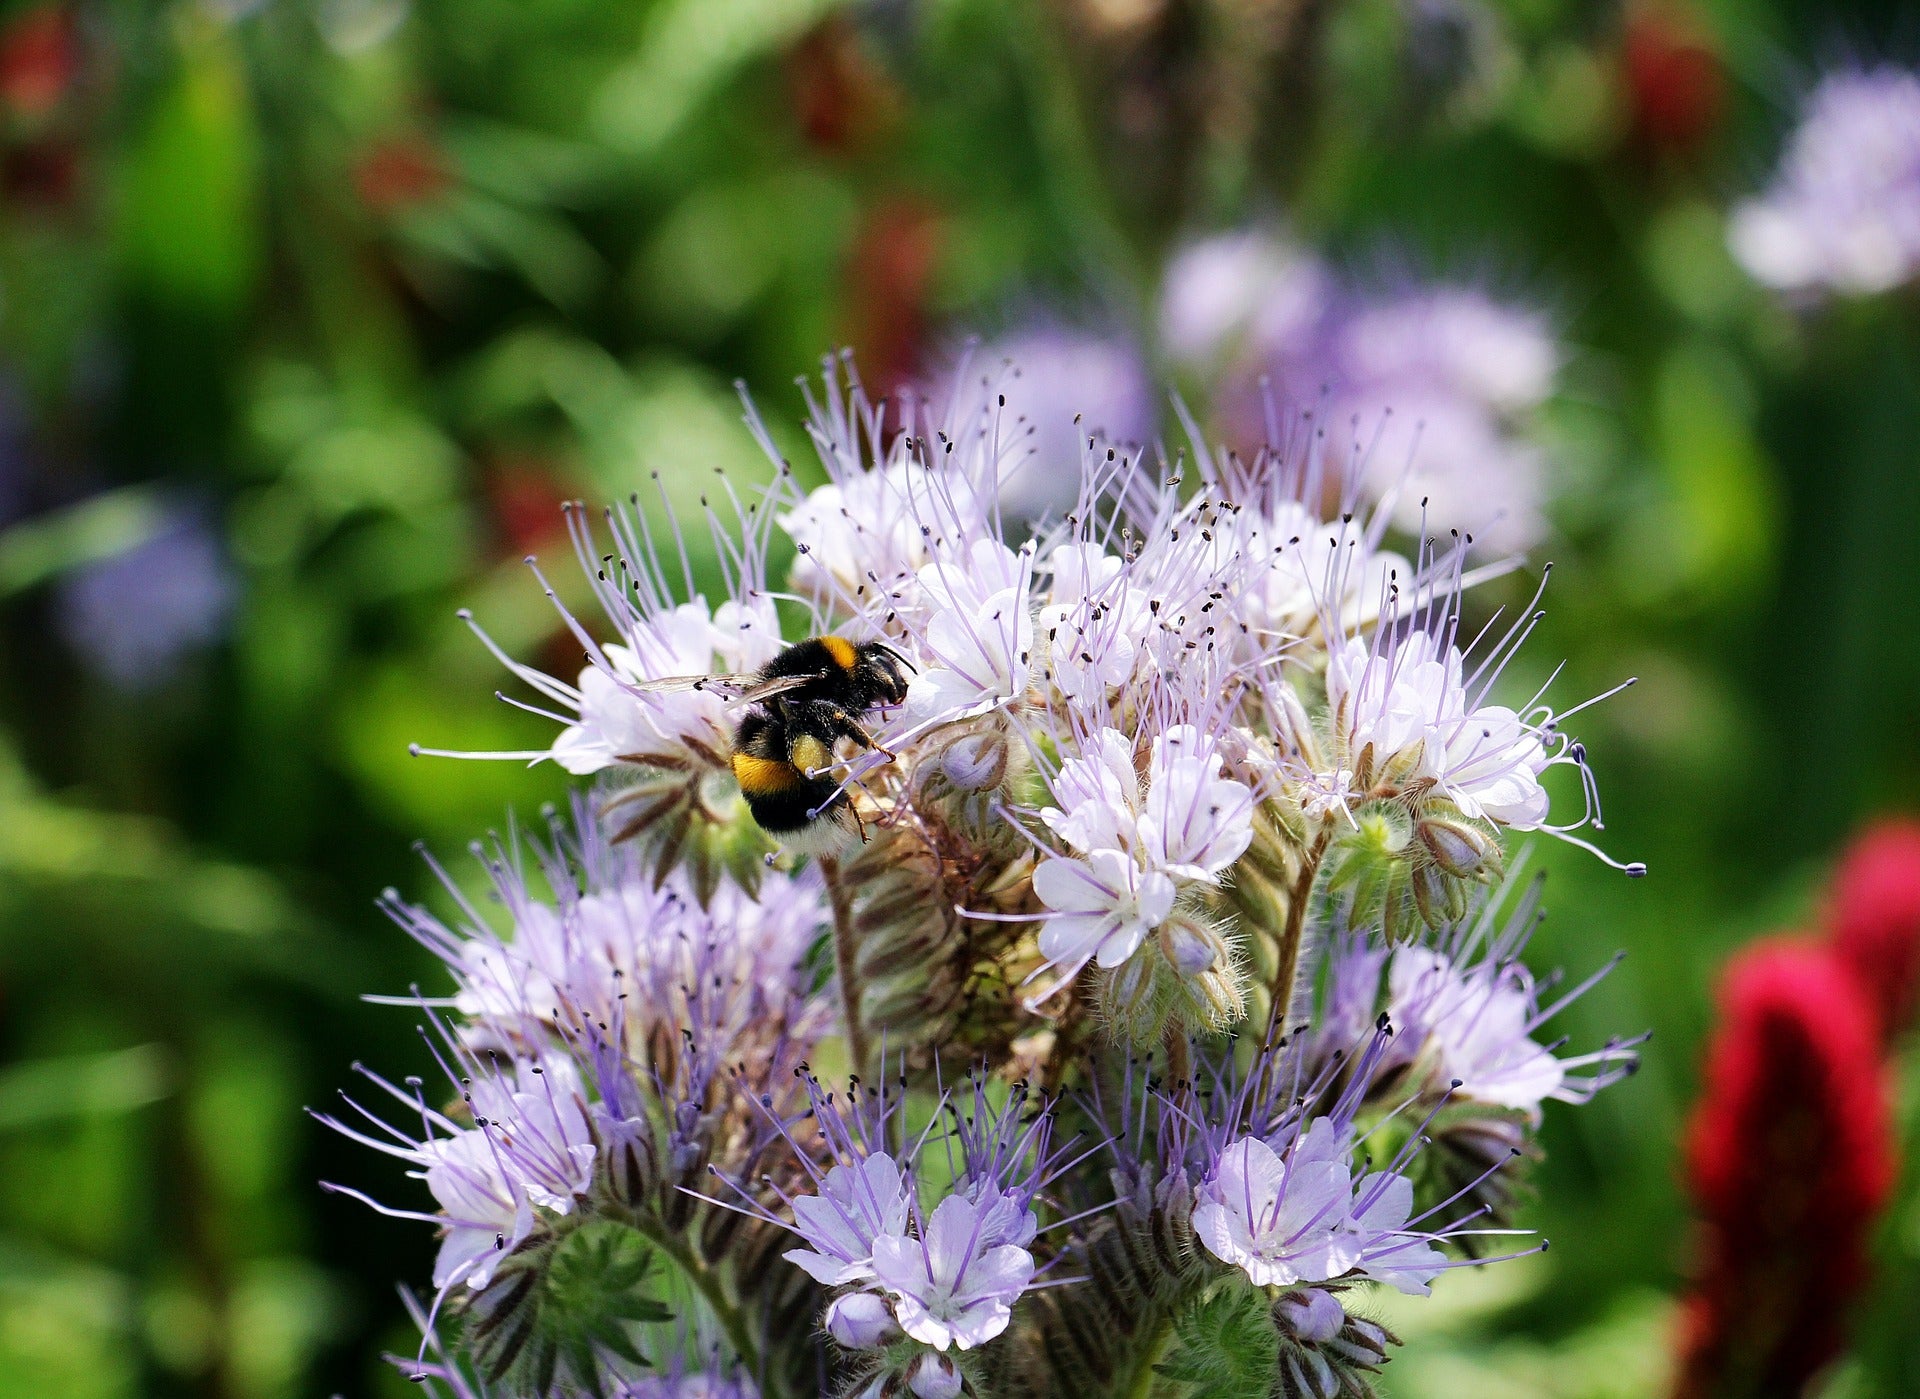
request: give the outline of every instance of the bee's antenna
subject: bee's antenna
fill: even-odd
[[[907,658],[889,645],[879,642],[868,643],[874,648],[890,656],[898,662],[917,674],[917,667]]]

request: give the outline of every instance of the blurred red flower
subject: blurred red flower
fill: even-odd
[[[1725,79],[1719,57],[1683,12],[1663,8],[1642,10],[1628,19],[1622,48],[1622,72],[1633,132],[1639,143],[1655,151],[1684,155],[1699,150],[1720,126],[1725,107]]]
[[[510,558],[542,553],[552,547],[568,548],[563,504],[569,497],[559,474],[543,459],[526,453],[504,453],[494,459],[483,479],[487,503],[505,554]]]
[[[404,133],[373,143],[355,160],[351,177],[361,201],[374,214],[384,216],[431,200],[453,183],[440,151],[426,138],[416,133]]]
[[[1865,832],[1851,847],[1835,875],[1828,917],[1830,937],[1837,956],[1855,975],[1877,1013],[1881,1040],[1887,1043],[1912,1024],[1920,1001],[1920,821],[1906,818],[1886,820]]]
[[[59,6],[46,6],[17,13],[0,26],[0,99],[17,114],[29,117],[43,116],[58,104],[72,82],[79,66],[78,46],[69,17]]]
[[[1718,994],[1719,1023],[1707,1051],[1704,1094],[1690,1125],[1687,1157],[1692,1195],[1702,1219],[1702,1249],[1695,1287],[1684,1308],[1679,1399],[1794,1396],[1841,1351],[1847,1307],[1867,1279],[1869,1231],[1893,1184],[1894,1154],[1876,1011],[1850,971],[1826,945],[1776,937],[1744,948],[1729,963]]]
[[[873,59],[856,24],[843,15],[832,15],[808,32],[791,50],[786,65],[789,90],[801,132],[814,147],[843,155],[870,146],[896,119],[901,99],[890,78]]]
[[[909,194],[881,199],[868,209],[848,259],[850,341],[869,389],[877,394],[893,394],[922,370],[928,330],[928,303],[943,242],[943,225],[937,208]]]

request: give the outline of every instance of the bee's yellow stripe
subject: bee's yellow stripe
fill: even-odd
[[[856,665],[857,653],[854,645],[842,638],[835,636],[820,637],[820,643],[835,663],[845,670],[852,671]]]
[[[791,764],[777,760],[764,758],[745,753],[735,753],[731,759],[732,770],[743,792],[753,795],[765,794],[790,790],[801,782],[802,774]]]

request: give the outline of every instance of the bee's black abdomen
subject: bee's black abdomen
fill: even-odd
[[[771,835],[782,836],[803,831],[823,819],[833,819],[847,799],[832,783],[808,784],[807,788],[747,797],[749,810],[758,825]],[[813,790],[817,785],[825,790]]]
[[[740,722],[732,763],[733,771],[755,821],[771,834],[784,835],[803,830],[816,820],[831,817],[847,800],[831,777],[813,776],[794,762],[791,734],[785,725],[763,714],[749,714]]]

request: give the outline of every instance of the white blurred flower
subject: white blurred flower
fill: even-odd
[[[1810,94],[1771,183],[1761,195],[1736,207],[1727,234],[1734,255],[1758,281],[1784,292],[1828,291],[1854,295],[1879,293],[1910,280],[1920,271],[1920,74],[1889,66],[1831,73]]]

